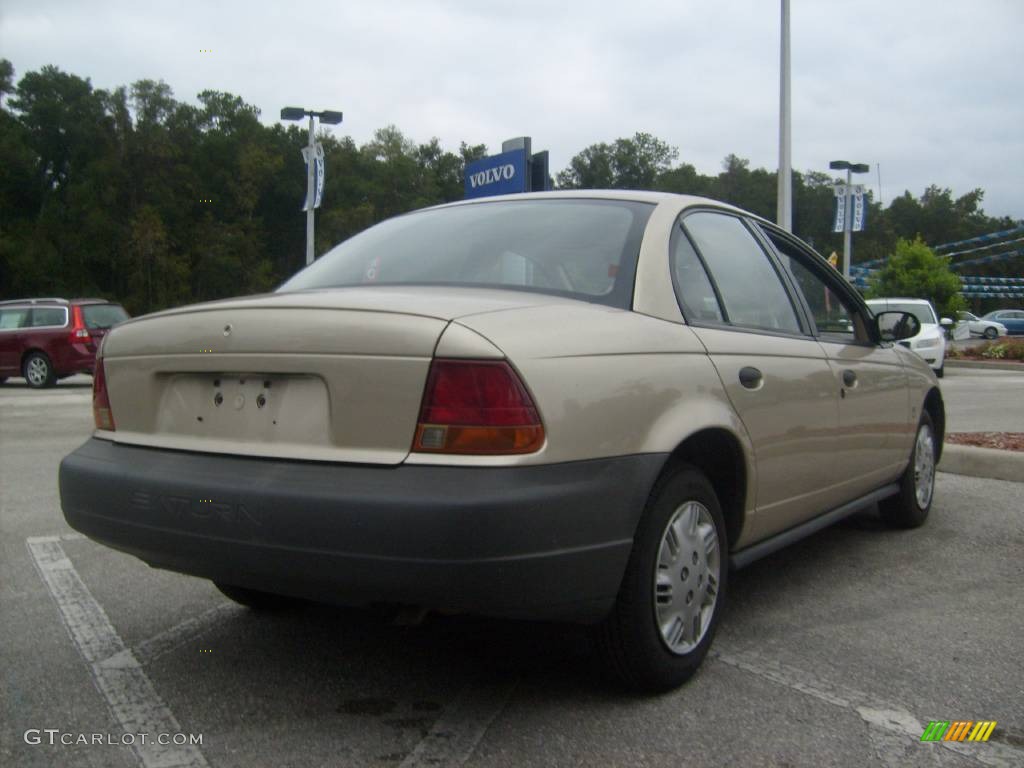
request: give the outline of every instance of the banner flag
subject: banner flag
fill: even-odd
[[[852,187],[852,214],[851,231],[858,232],[863,230],[866,224],[867,206],[864,193],[865,189],[863,185],[856,185]]]
[[[313,172],[314,177],[313,182],[314,195],[313,208],[317,208],[321,205],[324,187],[324,152],[322,144],[317,142],[312,150],[308,147],[303,148],[302,154],[307,166],[307,175],[310,158],[311,153],[314,161]],[[310,207],[308,197],[303,203],[302,211],[308,211]]]
[[[843,184],[838,184],[834,186],[835,203],[835,211],[834,222],[832,231],[836,233],[844,232],[845,222],[845,204],[846,186]]]

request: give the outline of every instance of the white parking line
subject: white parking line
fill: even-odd
[[[399,768],[444,768],[448,766],[460,766],[468,759],[492,722],[505,707],[518,681],[513,680],[500,684],[470,684],[444,711],[429,732],[400,765]]]
[[[140,643],[132,649],[132,653],[140,664],[144,666],[209,632],[216,624],[227,616],[239,613],[242,609],[233,603],[225,602],[156,635]]]
[[[1020,766],[1024,760],[1022,752],[1008,745],[991,741],[983,744],[947,741],[921,744],[920,739],[926,725],[901,705],[884,701],[860,691],[823,680],[805,671],[765,658],[754,652],[732,652],[727,649],[712,656],[721,663],[748,672],[806,695],[854,712],[869,725],[904,738],[875,740],[875,746],[882,762],[888,765],[901,765],[907,762],[906,750],[914,743],[926,748],[942,747],[986,765],[1002,767]]]
[[[28,549],[43,580],[55,601],[71,639],[90,668],[97,688],[106,700],[114,719],[126,734],[149,733],[151,738],[143,745],[137,737],[133,748],[144,768],[207,768],[208,764],[200,751],[192,745],[160,744],[156,741],[158,734],[176,734],[181,732],[180,724],[160,698],[137,660],[116,632],[107,616],[80,578],[63,550],[59,536],[29,538],[27,542]]]

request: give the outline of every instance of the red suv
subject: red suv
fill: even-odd
[[[100,299],[25,299],[0,302],[0,384],[12,376],[23,376],[31,388],[51,387],[58,379],[78,373],[92,373],[99,342],[110,327],[129,317],[121,305]]]

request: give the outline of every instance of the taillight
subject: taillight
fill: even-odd
[[[72,341],[81,342],[86,342],[90,340],[91,336],[84,322],[81,306],[72,306],[72,324],[71,337]]]
[[[95,364],[93,382],[93,411],[95,427],[101,430],[113,431],[116,429],[107,390],[103,358],[98,358]]]
[[[433,360],[430,368],[412,451],[424,452],[486,455],[530,453],[538,450],[544,443],[544,430],[532,399],[514,370],[504,361]]]

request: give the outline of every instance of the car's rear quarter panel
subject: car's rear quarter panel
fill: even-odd
[[[410,455],[409,463],[522,464],[552,463],[649,453],[670,454],[688,437],[706,428],[726,429],[736,437],[748,458],[746,472],[752,480],[755,471],[744,429],[731,407],[719,377],[692,329],[642,314],[583,303],[547,306],[484,314],[458,320],[499,347],[519,371],[538,404],[548,440],[541,452],[518,457],[445,457]]]

